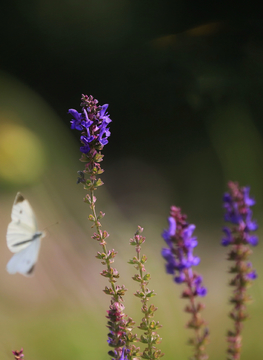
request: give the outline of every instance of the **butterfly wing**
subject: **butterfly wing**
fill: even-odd
[[[37,231],[37,224],[35,215],[29,203],[23,196],[21,193],[17,193],[13,206],[11,216],[12,220],[8,226],[7,233],[7,245],[10,251],[16,253],[21,251],[29,246],[35,235]]]
[[[34,267],[37,261],[41,243],[41,234],[39,234],[39,236],[32,241],[28,243],[29,245],[25,248],[13,255],[13,256],[9,261],[6,268],[8,272],[8,273],[13,274],[17,273],[17,272],[26,276],[27,276],[31,275],[34,269]]]

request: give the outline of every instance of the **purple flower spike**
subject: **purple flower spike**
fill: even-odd
[[[223,228],[225,236],[222,240],[222,246],[231,246],[227,259],[236,263],[231,267],[229,272],[233,274],[233,278],[230,281],[230,285],[234,287],[232,296],[230,299],[231,304],[233,304],[233,308],[229,315],[234,321],[234,331],[229,331],[227,352],[232,356],[228,359],[240,359],[241,340],[242,338],[241,334],[243,323],[247,316],[246,311],[246,304],[250,298],[246,295],[247,288],[257,277],[256,271],[252,269],[252,263],[248,261],[248,257],[252,252],[249,246],[256,246],[258,243],[258,237],[250,233],[258,229],[256,221],[252,220],[252,210],[249,208],[255,204],[255,200],[249,197],[250,187],[240,187],[238,183],[228,182],[229,193],[225,194],[223,198],[225,211],[225,220],[233,224],[228,227]]]
[[[164,239],[169,247],[162,250],[162,255],[165,259],[167,261],[166,268],[167,273],[172,274],[176,274],[175,279],[174,277],[175,282],[179,284],[188,281],[185,271],[190,270],[192,266],[197,266],[200,262],[200,258],[193,255],[193,249],[197,246],[198,242],[196,237],[191,237],[195,229],[195,224],[188,224],[185,220],[186,216],[181,214],[181,210],[173,206],[171,209],[171,215],[168,219],[168,223],[169,225],[168,229],[164,231],[162,235]]]
[[[85,145],[80,147],[80,151],[85,154],[92,152],[92,149],[97,150],[101,150],[108,142],[108,138],[111,134],[108,128],[109,123],[112,121],[109,115],[106,111],[108,107],[108,104],[104,104],[103,106],[98,106],[98,101],[91,96],[82,95],[82,112],[79,113],[76,109],[69,109],[69,113],[75,118],[71,120],[71,129],[75,129],[81,131],[81,142]]]
[[[168,219],[169,229],[164,230],[162,236],[169,248],[163,248],[161,253],[166,262],[166,272],[173,275],[174,282],[178,284],[185,284],[186,289],[182,293],[183,298],[189,299],[190,304],[186,306],[185,311],[193,315],[186,327],[197,330],[196,333],[200,334],[205,323],[202,319],[200,311],[205,305],[196,302],[195,297],[199,296],[203,297],[207,294],[207,290],[202,284],[203,279],[192,268],[200,263],[200,258],[193,255],[194,248],[198,245],[197,237],[193,237],[193,233],[196,225],[187,223],[186,216],[181,213],[181,209],[174,206],[170,207],[170,215]],[[208,335],[208,331],[203,328],[203,335],[190,340],[190,343],[194,346],[195,350],[193,359],[199,360],[203,359],[207,359],[204,346],[207,341]]]
[[[249,197],[250,187],[239,187],[238,183],[231,182],[229,184],[230,193],[226,193],[223,198],[225,211],[225,220],[237,226],[233,226],[231,229],[226,227],[222,228],[226,235],[221,242],[223,246],[233,245],[237,245],[241,246],[241,244],[245,245],[249,244],[255,247],[258,243],[258,237],[249,233],[256,230],[257,230],[258,226],[255,220],[251,220],[253,214],[251,208],[249,207],[255,205],[255,200]]]

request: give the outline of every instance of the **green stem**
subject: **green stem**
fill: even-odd
[[[147,326],[148,330],[147,329],[148,343],[148,350],[150,359],[152,359],[152,344],[151,339],[152,331],[149,327],[149,316],[147,313],[145,316],[147,322]],[[139,268],[140,270],[141,284],[141,288],[143,293],[145,294],[146,290],[145,288],[146,286],[144,281],[143,278],[142,264],[141,263]],[[143,305],[147,306],[147,297],[145,296],[142,301]],[[140,262],[140,253],[141,252],[137,251],[138,257],[138,262]]]
[[[101,235],[101,232],[98,223],[98,218],[96,212],[94,198],[94,190],[90,190],[91,200],[91,206],[92,214],[94,217],[94,223],[96,227],[98,235],[100,236],[100,238],[102,245],[103,251],[106,255],[108,251],[107,252],[106,244]],[[114,282],[111,277],[111,279],[109,279],[114,295],[115,301],[119,301],[118,296],[115,286]],[[107,269],[110,273],[111,266],[110,265],[110,261],[107,257],[106,260]],[[95,180],[93,180],[93,185],[95,182]]]
[[[197,314],[198,314],[195,303],[195,299],[191,285],[191,281],[190,277],[189,272],[187,269],[185,272],[186,276],[187,284],[190,290],[190,294],[189,298],[193,316],[194,320],[194,322],[197,322],[198,320]],[[196,352],[195,357],[196,355],[196,359],[200,359],[200,357],[202,354],[202,352],[200,348],[200,339],[201,341],[200,332],[200,327],[194,329],[195,332],[196,342],[195,348]]]

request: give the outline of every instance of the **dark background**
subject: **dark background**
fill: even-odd
[[[160,167],[180,191],[187,191],[186,180],[190,174],[184,174],[180,169],[186,155],[214,147],[206,124],[213,122],[212,115],[234,103],[246,105],[256,129],[262,134],[262,57],[262,13],[257,2],[159,1],[35,1],[16,1],[6,2],[0,11],[1,47],[0,68],[28,85],[44,98],[68,126],[67,108],[78,106],[81,93],[92,93],[102,103],[110,103],[109,110],[113,119],[111,144],[107,151],[110,159],[122,156],[132,155]],[[216,169],[218,182],[212,192],[221,194],[228,179],[228,174],[222,174],[222,162],[215,153],[213,163],[218,162]],[[249,176],[239,179],[246,183],[253,181]]]

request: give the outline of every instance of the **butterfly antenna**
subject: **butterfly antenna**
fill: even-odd
[[[56,222],[46,227],[41,231],[45,232],[44,231],[49,229],[51,227],[55,225],[58,225],[59,223],[59,221]]]

